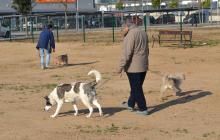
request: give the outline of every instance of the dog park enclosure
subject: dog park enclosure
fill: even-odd
[[[151,115],[146,117],[138,116],[121,108],[120,103],[126,100],[129,94],[129,85],[126,75],[123,74],[122,78],[113,74],[118,64],[121,52],[121,40],[113,43],[111,39],[103,41],[103,36],[107,37],[112,35],[105,32],[101,32],[94,38],[89,39],[87,43],[80,41],[68,39],[68,34],[57,43],[57,49],[55,54],[52,54],[52,65],[56,56],[68,52],[70,66],[43,71],[39,67],[39,60],[36,54],[35,45],[31,42],[24,41],[0,42],[0,60],[1,64],[0,69],[0,118],[1,128],[0,139],[5,139],[10,140],[14,139],[19,140],[30,139],[34,140],[45,139],[63,140],[78,139],[92,139],[128,140],[161,139],[168,140],[172,139],[179,140],[199,139],[204,140],[208,139],[215,140],[219,140],[220,136],[219,119],[220,114],[219,109],[220,91],[219,87],[220,55],[218,40],[220,36],[219,28],[193,28],[194,38],[197,42],[204,41],[206,45],[186,49],[167,47],[159,47],[156,43],[154,48],[150,48],[150,53],[149,60],[150,64],[149,69],[144,85],[144,90],[147,102]],[[44,96],[49,94],[56,85],[62,83],[69,83],[75,80],[87,80],[90,78],[84,75],[92,68],[99,70],[102,74],[104,84],[97,89],[98,96],[100,103],[103,107],[104,117],[98,117],[98,111],[94,109],[94,113],[91,119],[84,118],[88,112],[86,108],[79,103],[79,117],[73,117],[72,105],[68,104],[64,104],[59,116],[55,119],[48,118],[54,111],[44,113],[43,108],[45,105]],[[185,72],[186,78],[182,86],[183,90],[183,95],[179,97],[169,96],[167,100],[163,102],[158,101],[161,79],[163,73],[174,73],[176,72]],[[154,29],[148,29],[151,47],[152,40],[151,35],[158,32]],[[118,37],[121,38],[120,32],[116,32]],[[210,33],[204,36],[208,32]]]

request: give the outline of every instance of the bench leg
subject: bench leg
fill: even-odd
[[[192,34],[190,37],[190,47],[192,48],[193,47],[192,44]]]
[[[160,48],[161,46],[160,35],[158,35],[158,41]]]

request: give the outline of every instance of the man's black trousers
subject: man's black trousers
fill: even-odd
[[[147,110],[146,101],[144,95],[142,86],[144,82],[146,74],[146,72],[135,73],[131,73],[127,72],[127,74],[129,81],[131,90],[129,99],[128,100],[128,106],[134,108],[136,102],[137,104],[137,105],[141,112],[142,111]]]

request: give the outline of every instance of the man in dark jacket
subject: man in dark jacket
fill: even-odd
[[[194,13],[192,19],[192,26],[194,26],[194,23],[197,28],[198,18],[196,13]]]
[[[51,51],[55,52],[55,43],[53,34],[52,29],[52,25],[50,24],[46,27],[48,28],[44,28],[40,35],[38,43],[36,47],[36,48],[39,52],[41,60],[40,63],[41,61],[41,67],[42,69],[49,68],[50,58]],[[46,51],[46,63],[44,66],[44,55],[45,55],[44,51]]]
[[[147,70],[148,70],[148,57],[149,53],[148,44],[148,38],[146,32],[145,32],[140,29],[134,24],[133,24],[131,20],[129,20],[125,23],[124,28],[124,37],[123,48],[123,52],[117,74],[121,74],[123,70],[127,74],[131,89],[130,96],[127,103],[125,101],[123,104],[127,109],[132,110],[134,109],[136,103],[139,109],[136,113],[144,115],[148,115],[148,114],[145,97],[144,96],[142,85],[143,85]]]

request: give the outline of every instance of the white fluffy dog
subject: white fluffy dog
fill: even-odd
[[[73,104],[73,107],[75,111],[74,115],[77,116],[78,112],[78,107],[77,109],[76,103],[77,99],[80,99],[87,108],[88,106],[89,112],[89,114],[85,117],[91,117],[92,112],[93,114],[93,109],[92,104],[96,106],[98,108],[100,116],[102,116],[102,110],[100,105],[97,101],[96,96],[96,91],[95,87],[97,84],[101,79],[101,74],[96,70],[92,70],[87,74],[89,75],[94,74],[96,78],[97,79],[91,82],[75,82],[71,84],[62,84],[57,86],[49,95],[49,96],[44,97],[46,100],[46,105],[44,109],[47,111],[54,105],[57,104],[57,107],[55,113],[52,115],[50,116],[53,118],[57,116],[64,102],[69,102]]]
[[[185,75],[183,74],[169,74],[165,75],[162,79],[162,83],[160,93],[160,99],[163,100],[165,92],[168,89],[172,89],[174,94],[175,95],[176,95],[182,91],[180,87],[180,84],[181,86],[183,80],[185,80]]]

